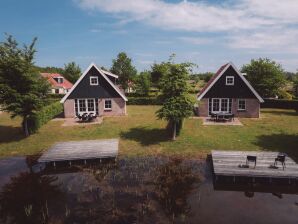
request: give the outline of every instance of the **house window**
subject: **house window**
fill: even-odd
[[[92,98],[90,99],[75,99],[75,110],[76,114],[90,113],[94,113],[98,114],[98,103],[97,99]]]
[[[234,85],[234,77],[232,76],[226,76],[226,85]]]
[[[209,99],[209,114],[214,113],[223,112],[227,113],[231,113],[232,103],[232,99],[228,98],[213,98]],[[210,104],[211,101],[211,106]]]
[[[90,76],[90,85],[98,85],[98,77],[96,76]]]
[[[224,112],[228,112],[228,99],[221,99],[221,111]]]
[[[86,112],[86,104],[85,99],[79,99],[79,111],[82,112]]]
[[[112,110],[112,101],[110,100],[105,100],[104,109],[107,110]]]
[[[220,99],[213,99],[212,102],[212,110],[213,112],[217,112],[220,111]]]
[[[94,99],[88,99],[87,101],[88,111],[94,111],[95,107],[94,109],[95,104],[94,106],[95,102],[94,104]]]
[[[57,83],[62,84],[63,82],[63,77],[55,77],[54,79]]]
[[[238,110],[241,111],[245,111],[246,109],[246,103],[245,99],[238,99]]]
[[[55,89],[55,94],[59,94],[59,89]]]

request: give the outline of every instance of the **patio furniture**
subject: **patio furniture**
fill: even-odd
[[[234,120],[234,114],[230,113],[220,112],[221,113],[217,113],[216,116],[216,121],[221,122],[219,121],[227,122],[225,121],[230,121]]]
[[[249,166],[249,162],[254,162],[254,169],[256,167],[257,157],[258,156],[253,156],[247,155],[246,164],[248,166]]]
[[[283,169],[283,171],[286,166],[285,164],[286,154],[281,153],[281,154],[278,155],[275,159],[274,166],[277,167],[277,164],[279,161],[282,165]]]
[[[90,122],[92,121],[96,118],[96,114],[92,113],[84,113],[82,114],[77,114],[77,116],[76,116],[80,121],[85,122]]]
[[[212,122],[213,121],[217,121],[217,114],[215,113],[211,113],[210,115],[211,117]]]

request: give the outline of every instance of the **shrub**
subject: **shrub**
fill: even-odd
[[[260,105],[262,106],[260,107],[265,108],[271,108],[288,109],[293,109],[297,111],[298,111],[298,100],[292,100],[274,99],[263,99],[266,101]]]
[[[30,133],[34,133],[42,126],[52,119],[57,115],[61,113],[63,110],[62,104],[59,103],[61,102],[55,102],[45,107],[44,107],[34,115],[29,117],[28,125],[29,127],[29,131]]]
[[[162,103],[162,102],[159,98],[155,97],[128,97],[128,101],[127,104],[130,105],[161,105]]]

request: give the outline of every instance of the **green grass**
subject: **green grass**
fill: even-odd
[[[281,151],[286,152],[290,155],[297,157],[298,153],[298,117],[295,111],[289,110],[267,109],[262,109],[262,119],[240,119],[244,126],[202,126],[201,119],[188,119],[185,121],[183,131],[176,141],[170,141],[165,128],[167,122],[156,120],[155,113],[159,106],[128,106],[128,116],[124,117],[116,117],[104,118],[103,124],[97,125],[66,127],[61,127],[62,121],[52,121],[44,126],[35,134],[28,138],[24,138],[20,127],[20,119],[18,118],[11,120],[7,113],[0,114],[0,157],[6,156],[34,154],[45,150],[56,142],[62,141],[91,139],[120,138],[120,155],[153,155],[160,154],[167,155],[172,154],[184,156],[201,156],[213,149],[240,150],[260,150]]]

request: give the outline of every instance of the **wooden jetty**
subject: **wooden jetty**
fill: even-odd
[[[272,166],[274,163],[275,159],[279,153],[277,152],[266,152],[244,151],[225,151],[213,150],[212,153],[212,162],[214,174],[216,179],[219,177],[233,177],[235,182],[235,178],[240,177],[246,177],[256,179],[254,178],[262,179],[269,178],[270,182],[273,179],[287,179],[290,183],[291,180],[298,181],[298,164],[294,160],[287,156],[285,163],[286,167],[284,169],[280,163],[276,166],[279,168],[273,168]],[[243,168],[238,166],[246,163],[247,156],[256,156],[257,159],[255,168],[253,163],[249,163],[249,168]]]
[[[38,161],[40,163],[46,163],[53,162],[53,163],[61,161],[68,161],[70,162],[76,160],[84,160],[84,161],[93,159],[112,158],[117,156],[118,152],[118,148],[119,140],[117,139],[108,139],[104,140],[93,140],[79,141],[61,142],[54,145],[39,158]]]

